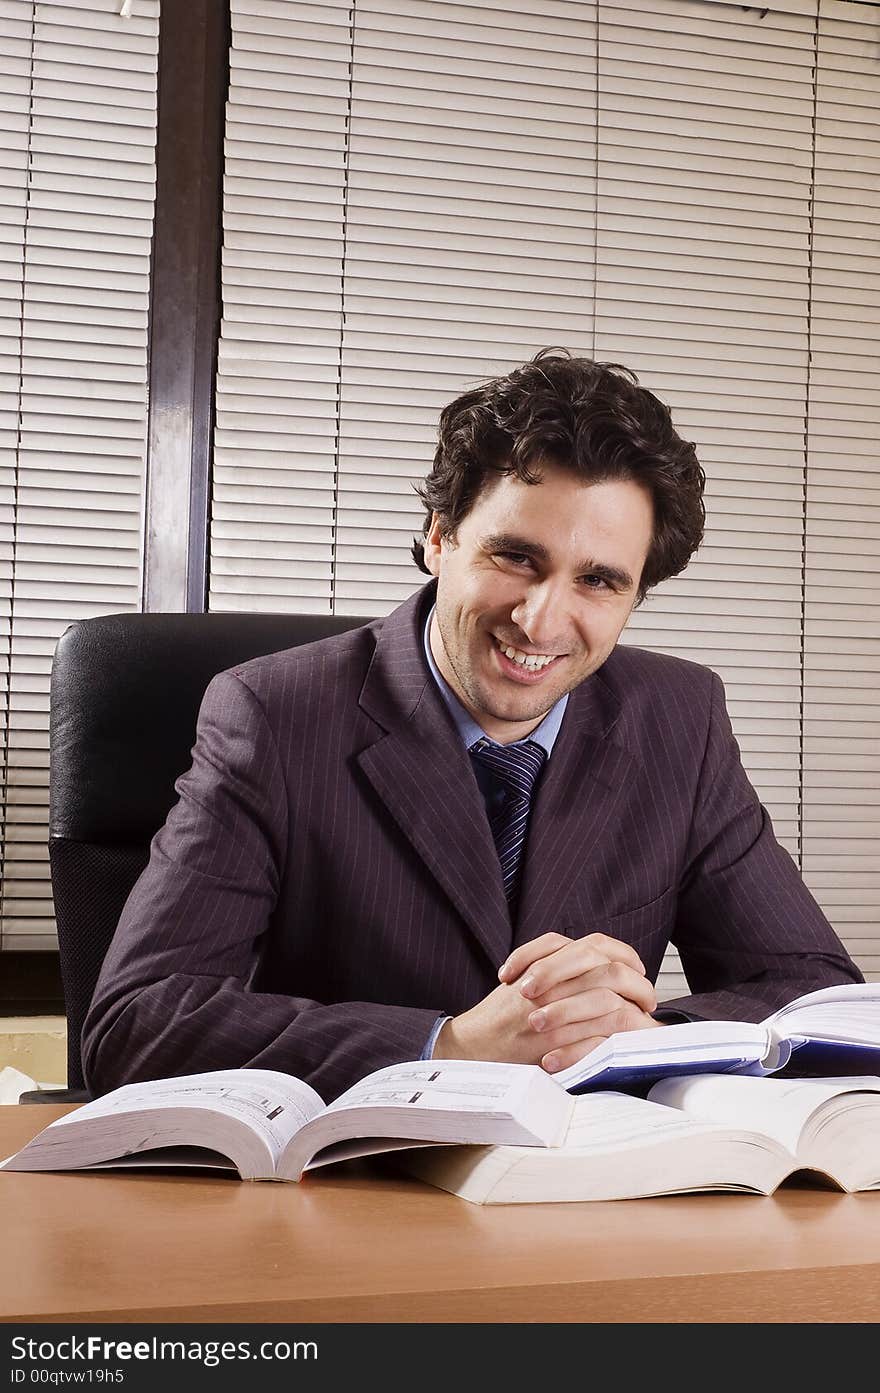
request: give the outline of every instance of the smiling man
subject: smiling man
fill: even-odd
[[[524,741],[556,710],[561,720],[566,695],[597,671],[609,657],[640,594],[641,577],[652,541],[654,514],[651,491],[631,477],[591,481],[543,458],[525,480],[512,472],[491,475],[452,537],[444,534],[444,521],[433,511],[420,559],[439,582],[428,630],[430,650],[440,676],[485,737],[506,746]],[[548,1070],[565,1067],[613,1030],[653,1027],[654,992],[636,952],[627,945],[593,935],[574,944],[540,937],[514,961],[517,973],[538,962],[536,952],[551,958],[521,983],[519,996],[501,989],[457,1022],[444,1023],[432,1051],[435,1057],[534,1059],[537,1047]],[[481,776],[475,771],[488,800],[494,796],[490,774]],[[504,773],[496,793],[503,828]]]
[[[434,513],[423,550],[424,563],[440,581],[430,632],[431,651],[444,678],[489,737],[503,743],[520,740],[559,699],[595,672],[610,655],[636,602],[653,529],[652,497],[646,488],[628,479],[586,483],[556,465],[543,463],[534,485],[508,474],[488,483],[452,539],[444,538],[440,518]]]
[[[861,978],[785,851],[743,770],[717,675],[693,663],[617,644],[630,613],[652,587],[683,569],[702,538],[704,477],[692,446],[678,438],[667,408],[623,368],[548,353],[454,400],[442,413],[433,470],[419,492],[427,513],[414,558],[433,579],[385,620],[219,674],[205,694],[191,768],[178,782],[179,799],[122,914],[83,1032],[87,1082],[95,1093],[135,1079],[246,1065],[280,1069],[308,1080],[329,1100],[373,1068],[422,1056],[497,1059],[563,1069],[613,1031],[653,1028],[675,1019],[759,1019],[804,991]],[[679,948],[691,994],[658,1007],[653,982],[670,941]]]

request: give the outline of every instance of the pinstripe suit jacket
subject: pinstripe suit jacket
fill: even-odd
[[[192,767],[177,783],[179,797],[122,914],[84,1029],[83,1054],[87,1082],[97,1093],[131,1080],[248,1064],[297,1074],[329,1100],[372,1068],[419,1057],[437,1015],[466,1010],[497,985],[497,969],[513,946],[551,929],[574,937],[599,929],[635,946],[653,980],[670,939],[679,947],[693,995],[674,1003],[696,1016],[757,1020],[803,991],[860,977],[781,846],[741,766],[717,675],[689,662],[621,646],[570,697],[560,734],[536,795],[528,834],[518,920],[510,921],[488,822],[466,751],[425,663],[420,627],[435,587],[431,582],[385,620],[320,642],[249,662],[214,679],[203,700]]]

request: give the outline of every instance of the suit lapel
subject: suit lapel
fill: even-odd
[[[618,805],[637,768],[637,761],[620,745],[607,738],[619,714],[619,703],[598,672],[571,693],[557,742],[538,789],[530,821],[515,941],[517,945],[560,927],[567,899],[577,878],[589,880],[589,863],[608,836]]]
[[[360,706],[387,732],[357,757],[361,768],[394,820],[464,920],[496,969],[510,952],[512,931],[501,879],[500,867],[478,787],[459,733],[426,667],[421,630],[436,587],[430,583],[384,621],[360,698]]]

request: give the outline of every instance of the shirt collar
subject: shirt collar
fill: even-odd
[[[426,620],[423,632],[424,648],[429,669],[452,716],[463,742],[468,750],[479,740],[484,739],[496,744],[466,710],[439,671],[432,654],[429,639],[430,627],[436,606],[432,606]],[[539,725],[526,738],[540,745],[549,757],[559,732],[569,696],[566,692],[554,705]]]

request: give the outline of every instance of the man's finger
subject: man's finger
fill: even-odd
[[[540,1061],[541,1068],[550,1073],[556,1073],[583,1059],[598,1046],[604,1043],[606,1036],[595,1036],[587,1038],[572,1046],[558,1048],[545,1054]]]
[[[574,940],[558,933],[547,933],[517,948],[499,969],[499,980],[509,983],[514,982],[535,965],[559,954],[574,950],[579,956],[577,960],[590,966],[596,965],[601,958],[625,963],[644,975],[645,970],[639,955],[632,946],[602,933],[593,933]],[[577,970],[587,970],[583,967]]]
[[[532,1029],[540,1033],[566,1032],[562,1043],[568,1043],[575,1037],[573,1032],[579,1031],[583,1034],[609,1034],[634,1028],[653,1006],[649,1004],[653,999],[653,991],[645,999],[645,1006],[631,998],[626,998],[607,988],[599,988],[563,998],[547,1006],[540,1007],[529,1014],[528,1021]]]
[[[587,1057],[597,1046],[605,1042],[613,1030],[607,1030],[603,1033],[590,1033],[577,1038],[575,1028],[569,1027],[552,1034],[547,1040],[547,1044],[553,1046],[541,1058],[541,1067],[552,1073],[568,1067]],[[655,1021],[649,1016],[636,1012],[634,1007],[629,1029],[662,1028],[662,1023]],[[586,1028],[589,1032],[600,1031],[603,1023],[597,1020],[590,1022]]]
[[[536,961],[570,943],[572,941],[559,933],[546,933],[514,950],[499,969],[498,976],[501,981],[509,983],[514,981]]]
[[[564,946],[541,958],[527,969],[517,983],[521,994],[529,999],[538,999],[562,983],[572,983],[588,972],[612,965],[617,969],[645,977],[645,970],[640,958],[631,946],[601,935],[591,935],[582,939],[566,942]]]
[[[536,990],[540,992],[540,986],[531,984],[524,994],[520,983],[520,991],[535,1008],[544,1007],[568,997],[576,997],[597,989],[608,989],[623,998],[634,1002],[642,1009],[649,1012],[656,1009],[657,1004],[655,987],[643,974],[620,962],[610,962],[605,960],[578,976],[553,983],[545,992],[535,995]]]

